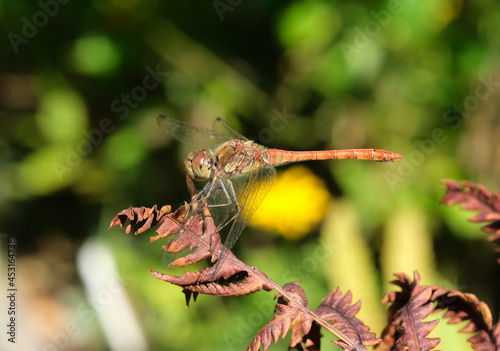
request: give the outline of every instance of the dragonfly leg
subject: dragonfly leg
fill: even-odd
[[[233,203],[236,207],[227,212],[227,216],[220,221],[217,228],[218,231],[222,229],[234,219],[239,212],[239,207],[235,196],[235,192],[231,181],[226,182],[228,183],[229,191],[226,188],[226,186],[223,181],[219,177],[213,181],[205,185],[202,191],[201,191],[192,199],[191,203],[193,208],[195,203],[201,203],[205,202],[212,196],[215,191],[221,191],[225,196],[221,196],[223,201],[218,203],[212,204],[207,204],[207,208],[215,208],[231,206]],[[197,207],[197,211],[202,212],[203,210],[203,206]],[[231,217],[231,219],[227,219]]]
[[[240,212],[240,208],[238,202],[236,198],[235,193],[232,182],[230,181],[227,182],[229,188],[229,192],[223,182],[219,180],[220,184],[220,188],[224,193],[228,203],[213,205],[208,206],[211,207],[217,207],[228,206],[234,203],[234,207],[222,221],[223,225],[217,230],[223,229],[226,225],[232,222]],[[234,213],[230,219],[231,213]]]
[[[220,185],[216,186],[213,181],[207,184],[202,191],[200,191],[192,201],[193,203],[198,202],[202,202],[207,201],[209,197],[211,197],[214,192],[218,190],[222,190],[224,194],[227,201],[222,203],[208,205],[208,207],[221,207],[228,206],[236,202],[234,196],[229,195],[221,179],[216,179],[218,184]],[[233,189],[230,190],[234,193]],[[232,183],[230,186],[232,187]]]
[[[234,206],[221,223],[224,224],[217,230],[219,231],[227,225],[235,220],[240,213],[241,212],[241,208],[238,203],[232,182],[229,179],[227,182],[227,189],[221,179],[220,182],[222,191],[223,190],[227,200],[228,200],[228,204],[234,204]],[[223,263],[232,245],[228,247],[226,245],[228,242],[229,236],[223,245],[213,272],[212,279],[214,279],[220,267]],[[229,235],[232,233],[230,229]],[[211,248],[213,243],[210,243]],[[212,238],[209,239],[212,240]]]
[[[216,204],[211,204],[207,206],[210,208],[214,208],[225,207],[229,206],[234,205],[226,214],[224,218],[219,219],[217,225],[217,232],[219,232],[235,219],[240,212],[240,207],[238,203],[233,185],[231,181],[224,182],[223,179],[217,178],[217,185],[214,184],[215,182],[211,184],[209,189],[207,189],[207,196],[205,197],[211,196],[214,191],[220,191],[224,194],[223,201]]]
[[[234,204],[237,206],[237,202],[235,197],[234,194],[234,189],[233,189],[231,181],[226,182],[229,184],[230,189],[229,193],[226,189],[226,187],[224,183],[221,179],[217,179],[219,184],[220,185],[215,188],[214,189],[213,185],[211,191],[209,195],[210,196],[213,191],[218,190],[222,191],[224,194],[226,201],[221,203],[208,205],[210,206],[208,207],[221,207],[228,206]]]
[[[216,222],[217,227],[215,232],[219,232],[234,220],[240,212],[240,207],[238,203],[233,185],[230,180],[224,181],[224,178],[217,177],[203,187],[203,189],[193,199],[191,203],[193,208],[195,203],[203,203],[209,200],[213,196],[215,191],[220,191],[219,202],[217,203],[207,204],[208,209],[226,207],[235,205],[227,211],[222,218],[218,218]],[[196,211],[203,211],[204,206],[197,206]],[[210,238],[210,247],[213,248],[212,238]]]
[[[198,192],[196,196],[192,199],[191,203],[191,208],[193,208],[195,204],[200,203],[207,202],[208,199],[212,196],[213,192],[217,190],[221,186],[217,187],[216,188],[213,181],[205,185],[205,186],[202,191]],[[227,200],[228,198],[228,203],[220,204],[215,205],[215,204],[211,205],[207,204],[208,207],[218,207],[227,206],[231,204],[231,203],[227,195],[226,196]],[[198,205],[197,210],[198,213],[202,212],[204,207],[203,206],[199,206]],[[224,194],[228,194],[227,193],[224,189]],[[223,186],[222,184],[222,188],[224,188]],[[220,179],[219,182],[220,184]]]

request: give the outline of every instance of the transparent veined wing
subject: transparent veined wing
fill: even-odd
[[[224,242],[224,246],[227,250],[223,251],[220,256],[215,269],[215,274],[227,255],[227,251],[233,247],[252,216],[266,196],[273,185],[276,173],[275,168],[263,162],[259,162],[259,167],[256,167],[255,171],[226,180],[231,182],[237,197],[238,208],[228,234]]]
[[[188,123],[162,115],[161,115],[156,118],[161,130],[173,138],[187,145],[200,149],[212,150],[218,146],[232,139],[232,137],[216,131],[209,129],[192,125]]]

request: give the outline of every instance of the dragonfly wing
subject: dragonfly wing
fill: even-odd
[[[224,245],[227,249],[231,249],[246,226],[248,222],[258,207],[267,195],[274,181],[276,172],[273,166],[263,163],[259,169],[244,176],[236,177],[230,180],[233,184],[237,196],[239,211],[236,216],[225,241]]]
[[[198,149],[212,149],[232,139],[231,137],[222,133],[209,129],[192,125],[188,123],[165,116],[161,115],[156,118],[161,130],[173,138],[183,143],[194,147]]]
[[[242,135],[233,128],[230,124],[220,117],[217,117],[214,123],[214,130],[221,133],[229,136],[233,138],[234,139],[238,139],[244,141],[248,141],[249,139]]]
[[[235,218],[224,243],[225,248],[221,253],[214,269],[212,277],[215,278],[217,273],[225,260],[231,248],[232,248],[250,219],[271,188],[275,178],[275,168],[265,163],[262,166],[253,172],[238,176],[231,179],[227,178],[226,182],[231,182],[234,189],[234,193],[238,194],[237,199],[239,208]],[[232,186],[226,183],[228,188]]]

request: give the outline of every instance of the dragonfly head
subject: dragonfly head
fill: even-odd
[[[195,180],[203,180],[208,179],[211,175],[211,160],[207,153],[207,151],[202,149],[195,152],[190,153],[187,158],[185,162],[186,171],[191,178]]]

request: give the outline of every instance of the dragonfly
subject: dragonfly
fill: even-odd
[[[252,216],[271,188],[276,174],[275,167],[295,162],[317,160],[339,160],[352,159],[382,162],[394,162],[399,159],[404,159],[400,154],[378,149],[356,149],[313,151],[290,151],[267,148],[241,135],[226,122],[219,117],[215,124],[222,132],[193,125],[161,114],[157,119],[160,129],[168,135],[181,142],[198,149],[188,155],[185,161],[186,172],[194,181],[208,181],[190,204],[191,208],[196,203],[206,202],[218,231],[231,223],[231,225],[224,243],[225,249],[231,250]],[[225,250],[219,255],[217,266],[219,267],[227,254]],[[214,274],[218,271],[216,267]]]

